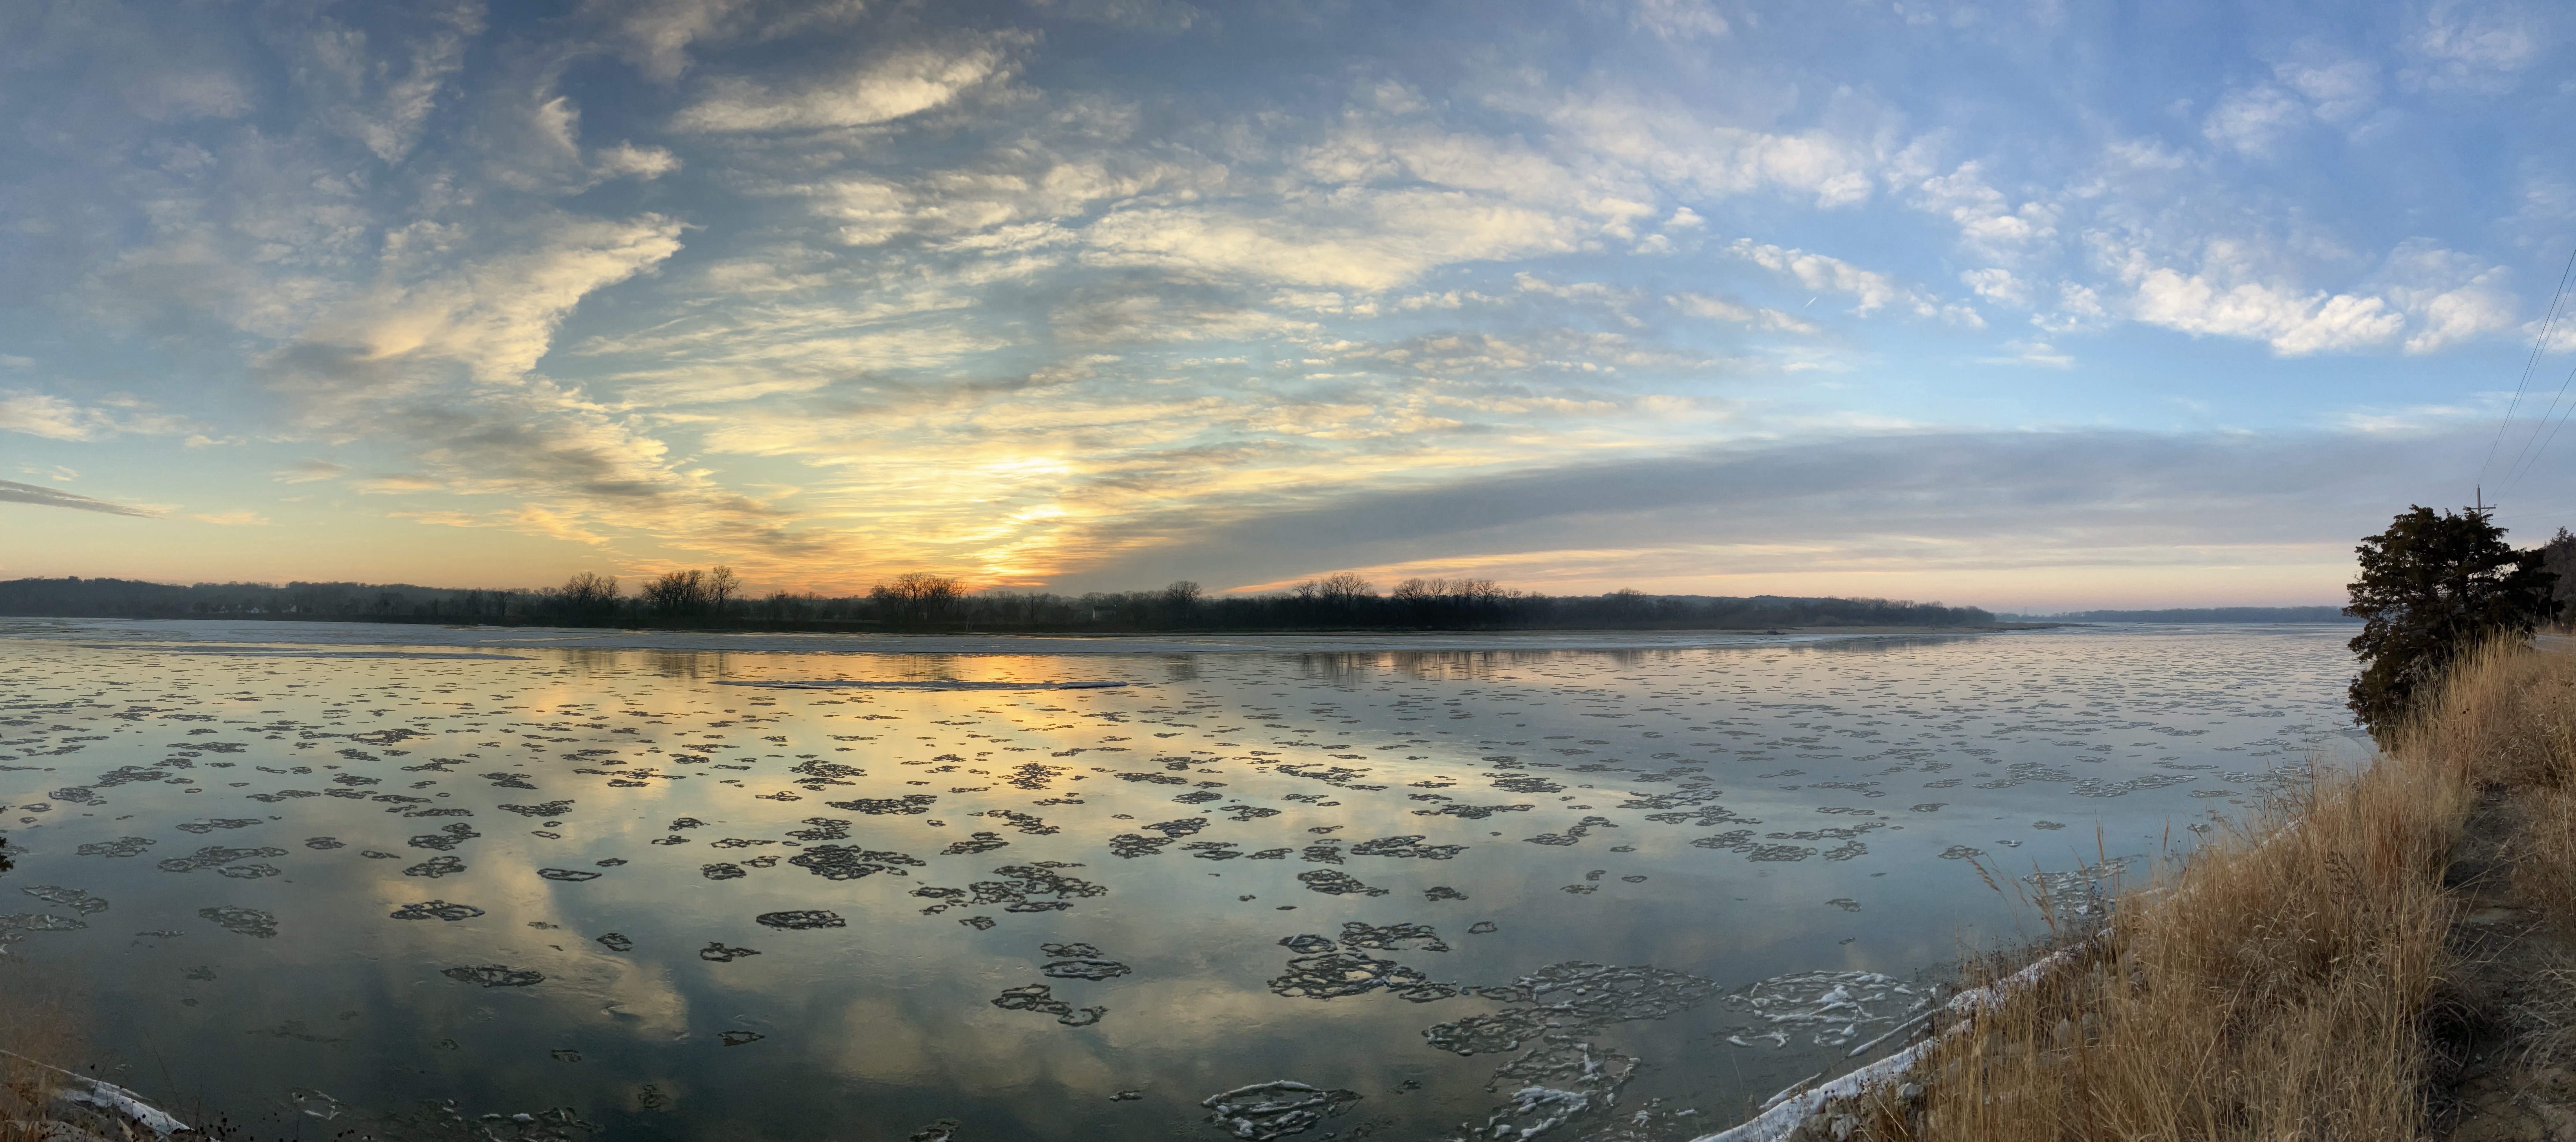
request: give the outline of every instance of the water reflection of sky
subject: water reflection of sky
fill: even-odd
[[[2154,855],[2234,809],[2341,729],[2342,629],[2131,628],[1757,647],[1275,654],[838,656],[518,647],[503,657],[302,657],[36,639],[0,643],[0,823],[22,855],[0,933],[24,968],[81,981],[95,1051],[127,1085],[247,1121],[340,1103],[338,1125],[445,1099],[470,1115],[567,1108],[618,1137],[903,1137],[940,1118],[960,1120],[960,1140],[1221,1136],[1199,1104],[1214,1093],[1279,1078],[1362,1095],[1301,1136],[1436,1138],[1485,1121],[1527,1085],[1568,1093],[1515,1119],[1566,1118],[1556,1137],[1688,1137],[1742,1117],[1747,1101],[1824,1067],[1905,1012],[1961,951],[2033,934],[2039,923],[1982,882],[1967,858],[2014,876]],[[1427,924],[1447,948],[1338,946],[1305,966],[1457,986],[1315,998],[1275,995],[1303,934],[1338,940],[1346,925]],[[1565,997],[1641,988],[1611,1014],[1498,990],[1566,963],[1656,970]],[[825,679],[1127,682],[1112,690],[777,690],[732,683]],[[1087,944],[1129,971],[1098,980],[1041,976],[1043,944]],[[1519,1027],[1519,1047],[1464,1056],[1426,1042],[1427,1028]],[[1777,1023],[1835,982],[1796,973],[1840,973],[1859,1006]],[[230,906],[274,917],[274,939],[228,931],[200,911]],[[993,1001],[1037,983],[1084,1027]],[[843,926],[780,930],[755,916],[828,909]],[[482,910],[463,920],[389,918],[433,899]],[[75,907],[15,890],[63,887],[107,900],[103,912]],[[470,968],[541,973],[535,986],[479,986]],[[79,854],[130,836],[154,842],[133,857]],[[228,849],[192,872],[159,867],[211,846]],[[1327,894],[1333,872],[1381,894]],[[1066,877],[1105,893],[1031,892]]]

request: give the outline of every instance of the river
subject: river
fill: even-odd
[[[2346,627],[2081,627],[1976,636],[1846,638],[1463,636],[1334,645],[1294,637],[1136,643],[921,642],[474,631],[371,625],[0,621],[0,823],[18,867],[0,878],[0,982],[63,997],[103,1078],[264,1135],[636,1139],[1428,1139],[1540,1127],[1548,1140],[1681,1140],[1742,1120],[1762,1096],[1845,1057],[1931,1003],[1963,957],[2083,922],[2095,885],[2183,852],[2307,770],[2363,757],[2341,705]]]

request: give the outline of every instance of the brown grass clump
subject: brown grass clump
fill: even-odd
[[[2322,775],[2308,790],[2271,804],[2245,832],[2206,845],[2179,869],[2125,895],[2088,962],[2008,1000],[1935,1049],[1913,1074],[1923,1093],[1909,1105],[1880,1095],[1854,1115],[1859,1137],[1901,1141],[2068,1142],[2099,1139],[2286,1140],[2414,1139],[2423,1133],[2436,1050],[2429,1040],[2439,996],[2456,968],[2446,947],[2458,902],[2444,878],[2479,789],[2522,784],[2549,791],[2563,811],[2529,845],[2557,845],[2567,859],[2518,862],[2576,905],[2576,656],[2500,644],[2463,657],[2439,697],[2362,773]]]

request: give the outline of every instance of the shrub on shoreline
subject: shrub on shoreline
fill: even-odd
[[[2454,513],[2415,506],[2356,548],[2361,576],[2348,587],[2351,602],[2344,614],[2366,619],[2364,631],[2348,643],[2364,666],[2349,688],[2349,705],[2361,725],[2383,739],[2407,721],[2420,698],[2432,692],[2457,653],[2495,636],[2525,635],[2556,617],[2562,607],[2552,590],[2558,576],[2545,568],[2548,548],[2515,551],[2483,508]]]

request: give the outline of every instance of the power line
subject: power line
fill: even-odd
[[[2527,460],[2518,455],[2514,465],[2508,468],[2504,486],[2500,491],[2509,490],[2521,477],[2537,465],[2546,448],[2566,422],[2567,415],[2559,415],[2553,424],[2551,418],[2568,392],[2571,385],[2576,385],[2576,368],[2571,368],[2569,375],[2536,425],[2531,442],[2527,442]],[[2570,404],[2569,415],[2576,415],[2576,404]],[[2544,425],[2548,430],[2545,438],[2540,434]]]
[[[2576,249],[2571,249],[2571,255],[2564,268],[2542,327],[2528,355],[2514,394],[2502,419],[2495,439],[2491,442],[2489,454],[2477,475],[2481,483],[2491,467],[2502,439],[2506,433],[2539,360],[2544,353],[2555,324],[2563,311],[2572,275],[2576,277]],[[2519,464],[2523,453],[2529,450],[2530,440],[2526,439],[2523,450],[2518,451],[2515,463]],[[2539,426],[2535,424],[2534,437],[2539,434]],[[2542,419],[2545,424],[2547,417],[2546,412]],[[2557,405],[2553,399],[2552,410]],[[2561,395],[2566,388],[2562,385]],[[2512,481],[2509,473],[2508,484]]]

